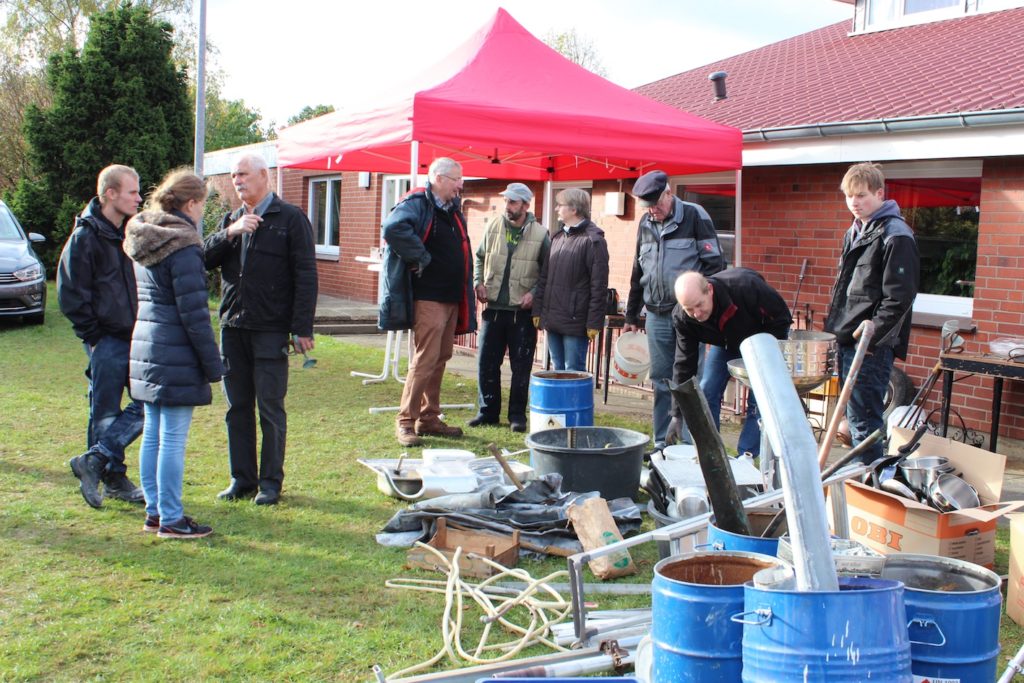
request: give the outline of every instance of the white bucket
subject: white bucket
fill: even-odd
[[[650,367],[650,357],[646,335],[636,332],[626,332],[619,336],[614,346],[613,363],[614,379],[618,382],[631,385],[640,384],[646,380]]]

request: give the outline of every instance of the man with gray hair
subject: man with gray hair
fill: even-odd
[[[223,500],[253,499],[256,505],[275,505],[281,498],[287,422],[284,403],[288,380],[287,348],[292,345],[297,353],[313,349],[313,326],[318,286],[312,228],[306,215],[298,208],[281,200],[271,189],[267,162],[259,155],[246,155],[236,161],[231,170],[232,183],[243,206],[223,217],[219,230],[205,240],[206,268],[220,267],[222,280],[221,323],[221,349],[228,371],[223,380],[228,407],[226,418],[232,483],[217,496]],[[262,436],[259,465],[257,470],[255,410],[257,406]]]
[[[396,438],[401,446],[420,446],[422,436],[460,437],[463,430],[441,421],[440,388],[447,361],[452,357],[455,335],[475,330],[476,320],[472,281],[472,253],[465,220],[460,207],[460,195],[463,185],[462,168],[456,161],[442,156],[430,163],[427,187],[412,191],[395,206],[381,227],[384,241],[383,292],[379,315],[379,328],[386,330],[412,330],[414,347],[396,422]]]
[[[505,210],[491,219],[485,227],[481,243],[476,252],[475,293],[478,302],[487,306],[482,315],[478,357],[479,412],[468,424],[472,427],[498,423],[501,410],[501,366],[507,351],[512,373],[507,416],[513,432],[525,432],[529,385],[538,332],[532,323],[532,308],[537,282],[550,248],[548,232],[529,210],[534,194],[526,184],[514,182],[501,193],[505,200]]]

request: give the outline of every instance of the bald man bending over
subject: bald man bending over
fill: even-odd
[[[680,275],[673,286],[678,304],[671,313],[676,341],[673,379],[677,384],[687,381],[697,373],[698,353],[701,344],[710,344],[705,360],[704,371],[700,384],[715,421],[716,427],[720,426],[720,406],[729,377],[727,362],[740,357],[739,344],[754,334],[766,332],[780,339],[786,339],[792,322],[790,311],[781,296],[755,271],[744,268],[733,268],[708,277],[693,271]],[[755,397],[752,392],[748,395],[747,414],[737,446],[738,453],[759,454],[760,438]],[[673,403],[672,416],[666,442],[674,443],[678,438],[681,427],[681,415],[679,407]]]

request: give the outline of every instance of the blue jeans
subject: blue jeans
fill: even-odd
[[[503,310],[486,308],[481,315],[481,326],[479,334],[478,373],[479,392],[478,396],[479,412],[487,421],[499,422],[502,398],[501,379],[501,366],[507,350],[511,369],[511,381],[509,393],[508,418],[510,422],[525,423],[530,381],[538,331],[532,324],[531,310]]]
[[[587,336],[578,337],[560,334],[546,330],[547,345],[554,370],[569,370],[587,372],[586,364],[589,341]]]
[[[129,342],[110,336],[104,336],[91,350],[87,343],[83,345],[89,361],[87,375],[90,379],[89,390],[90,407],[87,438],[87,447],[100,451],[106,458],[107,474],[122,474],[126,472],[125,457],[125,448],[135,440],[142,431],[144,419],[142,405],[136,401],[132,401],[122,409],[122,399],[128,384],[129,372]]]
[[[742,357],[739,351],[730,351],[723,347],[713,345],[708,348],[705,360],[703,377],[700,382],[701,389],[709,406],[716,428],[720,428],[720,410],[726,387],[730,378],[727,365],[728,361]],[[746,414],[737,445],[737,450],[740,454],[748,452],[755,456],[759,456],[760,432],[758,424],[758,413],[754,393],[749,390]]]
[[[894,355],[891,347],[877,347],[873,353],[864,357],[846,408],[846,416],[850,429],[852,443],[855,447],[875,430],[884,428],[884,399],[894,362]],[[842,382],[846,381],[856,350],[855,346],[839,345],[837,354]],[[882,443],[878,442],[859,458],[861,462],[870,463],[884,455]]]
[[[145,496],[146,514],[159,516],[164,523],[169,524],[182,518],[184,513],[181,501],[186,444],[193,413],[193,406],[168,406],[144,403],[145,423],[140,450],[140,479]]]
[[[664,446],[667,431],[672,415],[672,399],[669,383],[673,376],[674,362],[676,346],[676,335],[672,323],[671,313],[665,314],[658,314],[647,311],[645,321],[645,326],[651,363],[649,374],[654,390],[653,419],[654,439],[656,446]],[[681,425],[681,443],[692,443],[692,438],[684,419]],[[704,361],[704,350],[701,344],[697,376],[698,383],[702,377]]]

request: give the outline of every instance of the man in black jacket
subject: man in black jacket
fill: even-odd
[[[276,505],[281,495],[287,423],[284,403],[288,379],[287,347],[292,343],[297,353],[313,349],[313,327],[318,285],[312,228],[304,212],[271,193],[269,170],[264,158],[249,154],[235,162],[230,176],[243,206],[223,217],[220,230],[205,239],[206,268],[220,267],[222,279],[221,324],[221,349],[228,369],[223,383],[228,405],[226,420],[232,482],[217,498],[231,500],[253,497],[256,505]],[[255,409],[258,405],[262,438],[259,466],[257,471]]]
[[[143,413],[141,404],[133,400],[122,409],[122,400],[128,383],[130,342],[137,309],[137,296],[133,265],[122,249],[125,221],[135,214],[141,201],[138,174],[133,168],[112,164],[100,172],[97,183],[97,195],[77,218],[75,228],[62,251],[57,276],[57,291],[60,308],[71,322],[76,335],[82,340],[88,359],[89,397],[90,405],[87,441],[89,449],[69,462],[72,471],[79,480],[82,495],[90,506],[100,508],[104,495],[98,488],[101,480],[107,496],[131,502],[144,502],[143,491],[126,477],[125,449],[142,431]]]
[[[832,292],[832,302],[823,328],[837,336],[840,377],[845,382],[856,351],[854,333],[863,321],[872,320],[874,331],[847,406],[846,415],[853,445],[857,445],[875,430],[883,428],[884,399],[895,358],[905,359],[908,349],[913,304],[918,290],[920,262],[915,236],[903,218],[895,200],[884,200],[884,177],[880,165],[861,162],[850,167],[842,180],[841,187],[854,220],[844,237],[837,279]],[[883,455],[882,445],[878,442],[860,460],[870,463]]]
[[[733,268],[706,278],[698,272],[687,272],[677,279],[674,290],[678,303],[673,312],[673,324],[677,340],[673,375],[676,383],[686,382],[697,373],[699,347],[705,343],[711,345],[707,353],[701,387],[715,420],[716,428],[720,423],[720,409],[725,388],[729,379],[727,362],[740,357],[739,344],[757,333],[769,333],[779,339],[787,338],[792,319],[789,309],[780,295],[755,271],[744,268]],[[737,452],[759,454],[760,436],[754,395],[751,391],[748,395],[747,414],[738,442]],[[675,406],[667,438],[678,438],[679,407]]]

